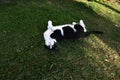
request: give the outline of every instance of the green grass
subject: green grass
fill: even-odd
[[[0,79],[3,80],[119,80],[120,78],[120,36],[120,32],[119,23],[120,19],[119,17],[120,13],[113,11],[109,8],[105,6],[98,3],[93,2],[87,3],[89,2],[78,2],[67,0],[20,0],[22,1],[16,0],[18,1],[8,3],[4,3],[0,4]],[[73,40],[64,40],[58,43],[60,50],[58,51],[50,51],[44,48],[44,44],[43,33],[46,29],[48,20],[52,20],[54,25],[69,23],[73,21],[79,22],[80,19],[83,19],[85,23],[88,30],[99,30],[104,31],[104,35],[92,35],[88,37],[83,39]],[[118,7],[113,6],[114,9],[119,10],[119,4]],[[104,8],[101,12],[98,7]],[[106,15],[107,11],[113,14]]]

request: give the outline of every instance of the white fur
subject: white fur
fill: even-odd
[[[76,22],[72,22],[73,25],[78,24]]]
[[[50,35],[54,32],[49,28],[44,32],[44,36],[45,44],[46,46],[50,46],[50,49],[52,49],[52,46],[57,42],[56,39],[51,38]]]
[[[48,26],[47,27],[48,29],[53,31],[53,27],[52,22],[50,19],[48,22]]]

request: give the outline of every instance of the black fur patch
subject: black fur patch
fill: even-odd
[[[82,26],[78,24],[75,24],[74,27],[76,30],[76,32],[84,32],[84,30]]]
[[[50,37],[58,40],[63,39],[70,39],[79,38],[83,38],[89,36],[91,34],[99,34],[103,33],[99,31],[94,31],[84,32],[84,29],[81,25],[77,24],[75,25],[74,26],[75,30],[76,28],[76,32],[73,30],[74,29],[69,26],[66,26],[62,28],[64,35],[61,34],[61,30],[58,29],[53,32],[50,36]]]
[[[74,27],[76,30],[76,38],[80,38],[84,37],[84,28],[79,24],[75,24]]]
[[[73,29],[71,27],[67,26],[62,28],[64,33],[64,36],[62,36],[66,39],[75,38],[75,33]]]
[[[57,39],[57,40],[62,38],[62,35],[60,30],[56,30],[49,36],[52,38]]]

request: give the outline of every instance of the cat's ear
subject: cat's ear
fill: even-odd
[[[78,24],[76,22],[72,22],[73,25]]]

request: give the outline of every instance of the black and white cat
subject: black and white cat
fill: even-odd
[[[52,21],[49,20],[48,23],[47,29],[44,33],[44,37],[46,49],[47,48],[51,50],[56,50],[57,48],[56,44],[59,39],[70,39],[81,38],[89,36],[91,34],[100,34],[104,32],[99,31],[87,31],[85,27],[85,25],[83,21],[84,20],[80,20],[80,22],[79,23],[73,22],[72,24],[68,24],[55,26],[52,25]]]

